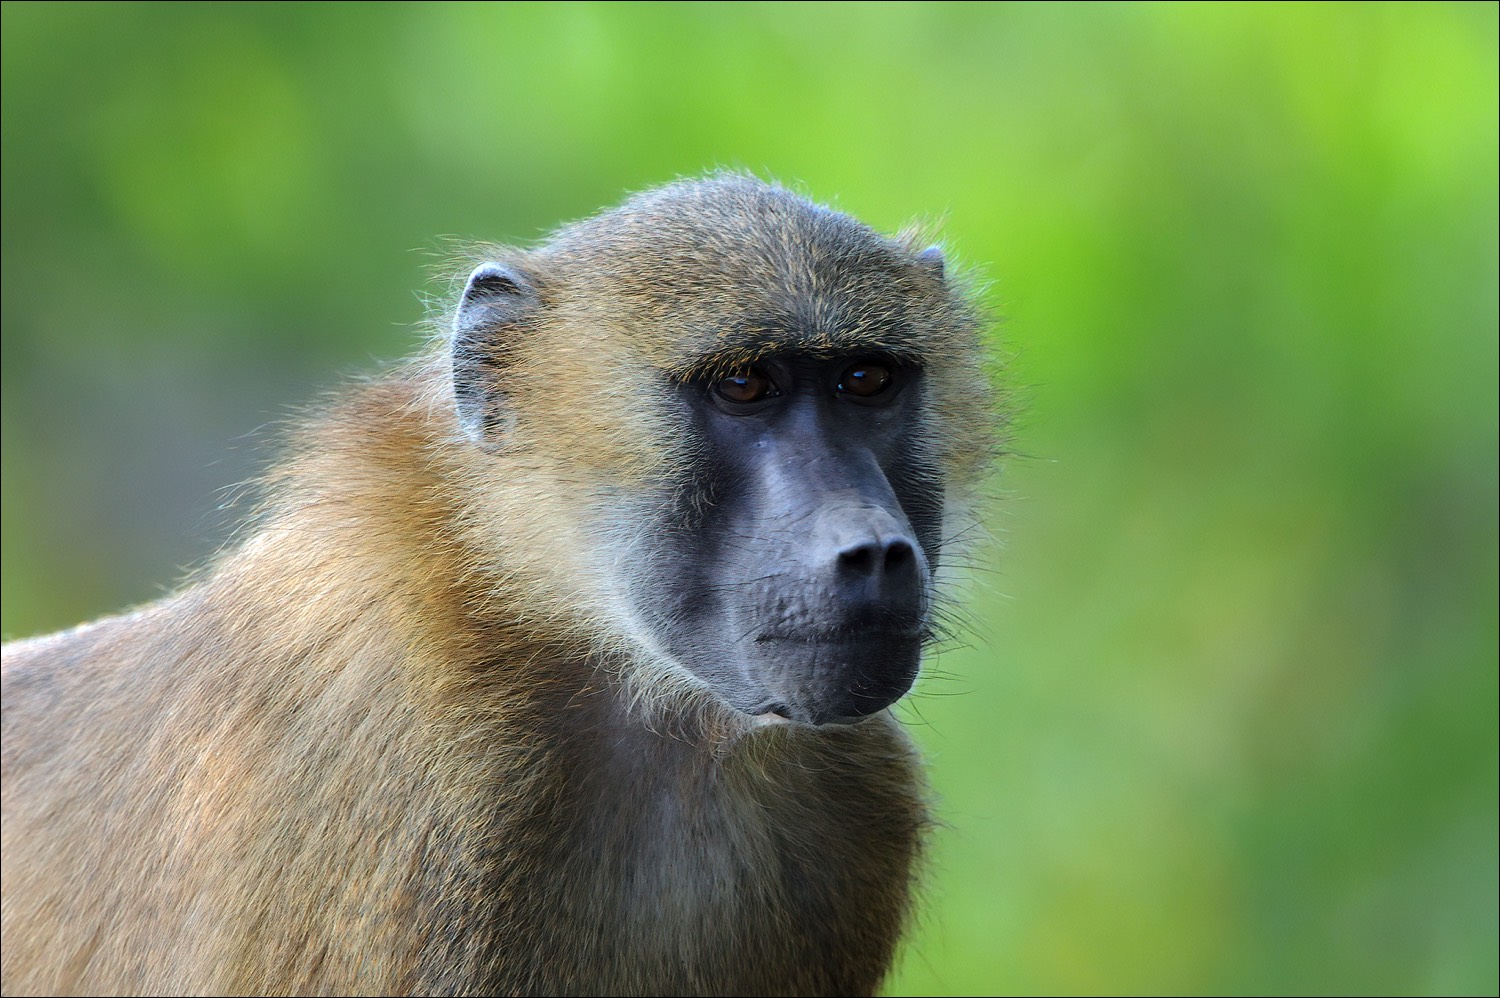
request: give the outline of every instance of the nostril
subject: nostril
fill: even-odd
[[[888,544],[885,551],[884,565],[886,572],[894,572],[904,570],[910,566],[915,560],[915,552],[913,546],[904,539],[895,539]]]
[[[866,543],[847,548],[839,553],[838,560],[841,569],[859,574],[869,574],[874,570],[880,560],[880,546],[874,543]]]
[[[840,569],[849,573],[863,576],[904,572],[909,570],[916,563],[916,554],[913,545],[903,537],[882,543],[874,541],[850,546],[839,553],[838,562]]]

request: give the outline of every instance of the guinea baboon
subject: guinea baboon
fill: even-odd
[[[4,648],[3,990],[8,994],[859,994],[879,986],[905,920],[928,813],[918,756],[887,708],[910,688],[935,627],[935,574],[945,537],[971,533],[975,490],[994,453],[994,400],[981,355],[981,314],[940,254],[750,177],[722,175],[651,190],[526,250],[486,247],[458,297],[448,333],[411,363],[358,386],[293,434],[241,543],[184,590],[134,612]]]

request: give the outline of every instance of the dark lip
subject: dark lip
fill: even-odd
[[[862,630],[856,634],[841,632],[802,634],[764,633],[753,638],[756,644],[779,642],[800,644],[837,645],[861,645],[877,642],[923,641],[927,635],[920,629],[905,629],[901,630]]]

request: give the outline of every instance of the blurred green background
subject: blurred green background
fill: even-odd
[[[24,637],[158,596],[227,536],[226,490],[260,467],[290,406],[417,343],[427,277],[442,235],[526,241],[644,186],[721,165],[793,182],[888,231],[915,217],[942,217],[952,253],[986,273],[1021,410],[994,520],[1002,545],[979,559],[972,642],[942,652],[905,712],[930,755],[943,810],[921,924],[889,986],[890,993],[1497,992],[1497,6],[1473,5],[480,5],[7,3],[3,6],[3,632]]]

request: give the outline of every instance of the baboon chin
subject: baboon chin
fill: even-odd
[[[527,249],[481,247],[460,273],[442,336],[410,363],[355,388],[292,434],[242,541],[184,590],[132,613],[4,648],[3,990],[8,994],[870,994],[884,978],[906,919],[928,816],[920,760],[888,708],[908,692],[939,629],[956,539],[975,535],[975,493],[997,453],[998,408],[981,348],[985,319],[966,284],[914,235],[884,237],[854,219],[749,176],[719,175],[651,190]]]

